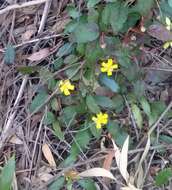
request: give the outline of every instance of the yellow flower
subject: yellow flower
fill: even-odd
[[[96,118],[94,115],[92,118],[92,119],[96,124],[96,128],[99,129],[103,126],[101,125],[104,125],[108,123],[108,114],[105,113],[104,115],[101,111],[100,113],[96,114]]]
[[[170,31],[172,27],[172,23],[169,17],[166,17],[165,21],[166,23],[166,29]]]
[[[118,64],[113,62],[113,59],[108,59],[108,61],[106,62],[102,62],[101,65],[101,72],[107,72],[107,75],[110,76],[111,76],[113,71],[116,69],[118,69]]]
[[[74,88],[74,84],[73,86],[69,80],[61,80],[59,84],[60,91],[63,93],[65,93],[63,94],[67,96],[71,94],[70,90],[74,90],[75,86]]]
[[[172,47],[172,41],[167,41],[169,42],[165,42],[163,46],[164,49],[166,49],[170,47]]]

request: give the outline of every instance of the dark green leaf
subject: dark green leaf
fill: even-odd
[[[93,23],[93,22],[97,23],[98,21],[99,16],[99,12],[96,10],[92,8],[93,9],[89,9],[88,16],[87,15],[87,20],[89,23]]]
[[[67,64],[72,64],[77,62],[78,61],[78,57],[76,55],[72,54],[70,56],[69,54],[66,58],[65,56],[64,63]]]
[[[64,188],[65,178],[63,177],[59,177],[58,179],[53,182],[53,183],[48,186],[48,190],[62,190],[60,189]]]
[[[108,77],[106,74],[102,74],[102,72],[99,76],[99,78],[100,84],[101,84],[109,88],[110,90],[114,92],[118,92],[119,90],[119,86],[116,82],[112,77]]]
[[[140,100],[140,102],[142,106],[143,110],[146,114],[148,117],[151,113],[151,110],[150,105],[146,98],[144,97],[143,96]]]
[[[73,4],[69,4],[67,7],[67,10],[70,17],[74,18],[74,19],[79,17],[80,15],[79,11],[77,11],[77,10]]]
[[[137,2],[135,6],[133,7],[131,11],[134,12],[138,12],[142,15],[144,15],[148,14],[150,10],[153,6],[154,4],[154,0],[144,1],[146,0],[137,0]]]
[[[118,2],[113,3],[111,7],[111,14],[109,20],[110,18],[110,23],[114,32],[119,32],[123,27],[123,26],[127,19],[128,13],[128,8],[124,5],[126,4],[120,1],[116,1]]]
[[[38,109],[39,108],[44,104],[48,97],[48,94],[44,91],[40,91],[34,98],[31,103],[30,107],[30,111],[31,113]]]
[[[67,43],[65,44],[59,48],[59,49],[56,54],[57,57],[62,57],[68,55],[72,52],[73,48],[72,45],[74,44],[70,43]]]
[[[79,185],[83,188],[85,189],[83,190],[96,190],[97,189],[95,185],[93,180],[91,179],[82,179],[78,181]]]
[[[160,135],[159,138],[159,140],[168,144],[172,144],[172,137],[167,135]]]
[[[92,113],[96,113],[95,114],[100,112],[100,109],[96,103],[94,99],[91,95],[88,95],[86,98],[86,103],[89,109]]]
[[[95,102],[100,106],[104,108],[114,109],[115,107],[115,102],[110,99],[109,97],[103,96],[94,96]]]
[[[102,0],[88,0],[87,5],[88,8],[92,8]]]
[[[171,179],[172,175],[172,169],[171,168],[167,168],[165,169],[164,169],[158,173],[158,174],[155,179],[155,182],[157,186],[159,186],[166,185],[168,182],[170,177]]]
[[[113,139],[115,139],[115,141],[117,144],[117,146],[118,144],[121,148],[123,144],[128,135],[122,127],[121,129],[117,121],[109,121],[107,127],[108,132],[112,135]]]
[[[14,50],[13,46],[9,45],[7,45],[5,53],[5,55],[4,59],[6,64],[13,64],[15,59],[15,48]]]
[[[15,158],[13,155],[13,157],[9,159],[7,163],[2,170],[1,174],[0,175],[0,189],[5,190],[10,190],[11,188],[13,178],[15,170]]]
[[[76,40],[76,42],[80,43],[84,43],[89,42],[96,40],[99,36],[99,29],[97,24],[95,23],[79,23],[75,29],[74,31],[74,35]]]
[[[59,139],[63,141],[64,139],[64,135],[61,129],[59,122],[57,120],[53,122],[53,127],[54,133]]]
[[[102,129],[97,129],[95,123],[91,122],[90,124],[89,122],[89,127],[91,131],[91,132],[95,138],[96,137],[98,139],[101,137]]]
[[[124,106],[124,100],[122,96],[120,95],[116,95],[116,96],[112,98],[113,103],[114,101],[114,106],[116,107],[114,107],[116,112],[119,113],[123,110]]]
[[[49,111],[47,113],[46,111],[43,122],[45,125],[49,125],[53,123],[55,121],[55,117],[53,113]]]
[[[20,66],[22,67],[17,67],[17,70],[23,74],[31,74],[36,72],[39,71],[40,67],[36,66]]]
[[[133,113],[133,115],[137,125],[138,125],[139,128],[142,128],[143,120],[140,108],[135,104],[132,104],[131,107],[131,109]]]

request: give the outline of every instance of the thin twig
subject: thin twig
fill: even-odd
[[[26,7],[35,5],[43,3],[44,3],[48,0],[33,0],[35,1],[31,1],[20,4],[16,4],[10,5],[5,8],[1,10],[0,11],[0,15],[5,13],[11,10],[18,9]]]

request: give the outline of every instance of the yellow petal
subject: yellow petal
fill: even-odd
[[[118,69],[118,64],[115,64],[111,67],[114,69]]]
[[[170,45],[169,41],[168,43],[167,41],[163,46],[164,49],[167,49]]]
[[[103,62],[100,64],[104,67],[106,67],[107,64],[104,62]]]
[[[68,96],[69,94],[70,96],[70,91],[68,89],[64,89],[64,95]]]
[[[97,129],[100,129],[102,127],[100,123],[97,123],[96,126]]]
[[[93,116],[92,119],[94,122],[97,122],[97,118]]]
[[[108,76],[112,76],[112,71],[108,71],[107,74]]]
[[[74,88],[74,85],[69,84],[68,87],[68,89],[73,90],[74,90],[75,86]]]
[[[102,67],[101,70],[101,72],[107,72],[107,68]]]
[[[165,22],[166,20],[166,25],[170,26],[171,24],[170,18],[168,17],[167,16]]]
[[[108,65],[110,65],[110,67],[113,63],[113,59],[108,59]]]

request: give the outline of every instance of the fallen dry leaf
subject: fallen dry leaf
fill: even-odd
[[[34,53],[27,58],[28,60],[33,61],[37,61],[41,60],[45,58],[49,55],[50,51],[49,48],[45,48],[40,50],[39,51]]]
[[[48,145],[47,144],[43,144],[42,149],[43,154],[46,159],[51,167],[56,167],[56,164],[52,153]]]
[[[85,171],[78,174],[79,177],[105,177],[115,180],[115,178],[111,172],[103,168],[91,168],[93,169],[89,169]]]
[[[23,144],[23,141],[19,139],[16,135],[14,135],[10,138],[9,142],[13,144],[18,144],[19,145]]]
[[[153,37],[158,39],[159,40],[163,41],[163,42],[167,41],[171,41],[172,39],[172,32],[171,32],[165,28],[166,27],[160,24],[155,24],[157,25],[153,24],[155,25],[151,25],[148,29],[147,31],[149,35]]]
[[[33,35],[37,32],[37,30],[36,26],[32,25],[28,26],[26,29],[26,33],[25,31],[22,35],[22,41],[24,42],[28,40],[30,40],[30,39],[32,36]]]
[[[107,156],[106,156],[103,164],[103,168],[107,170],[110,170],[112,162],[114,155],[114,151],[110,150],[109,149]]]

